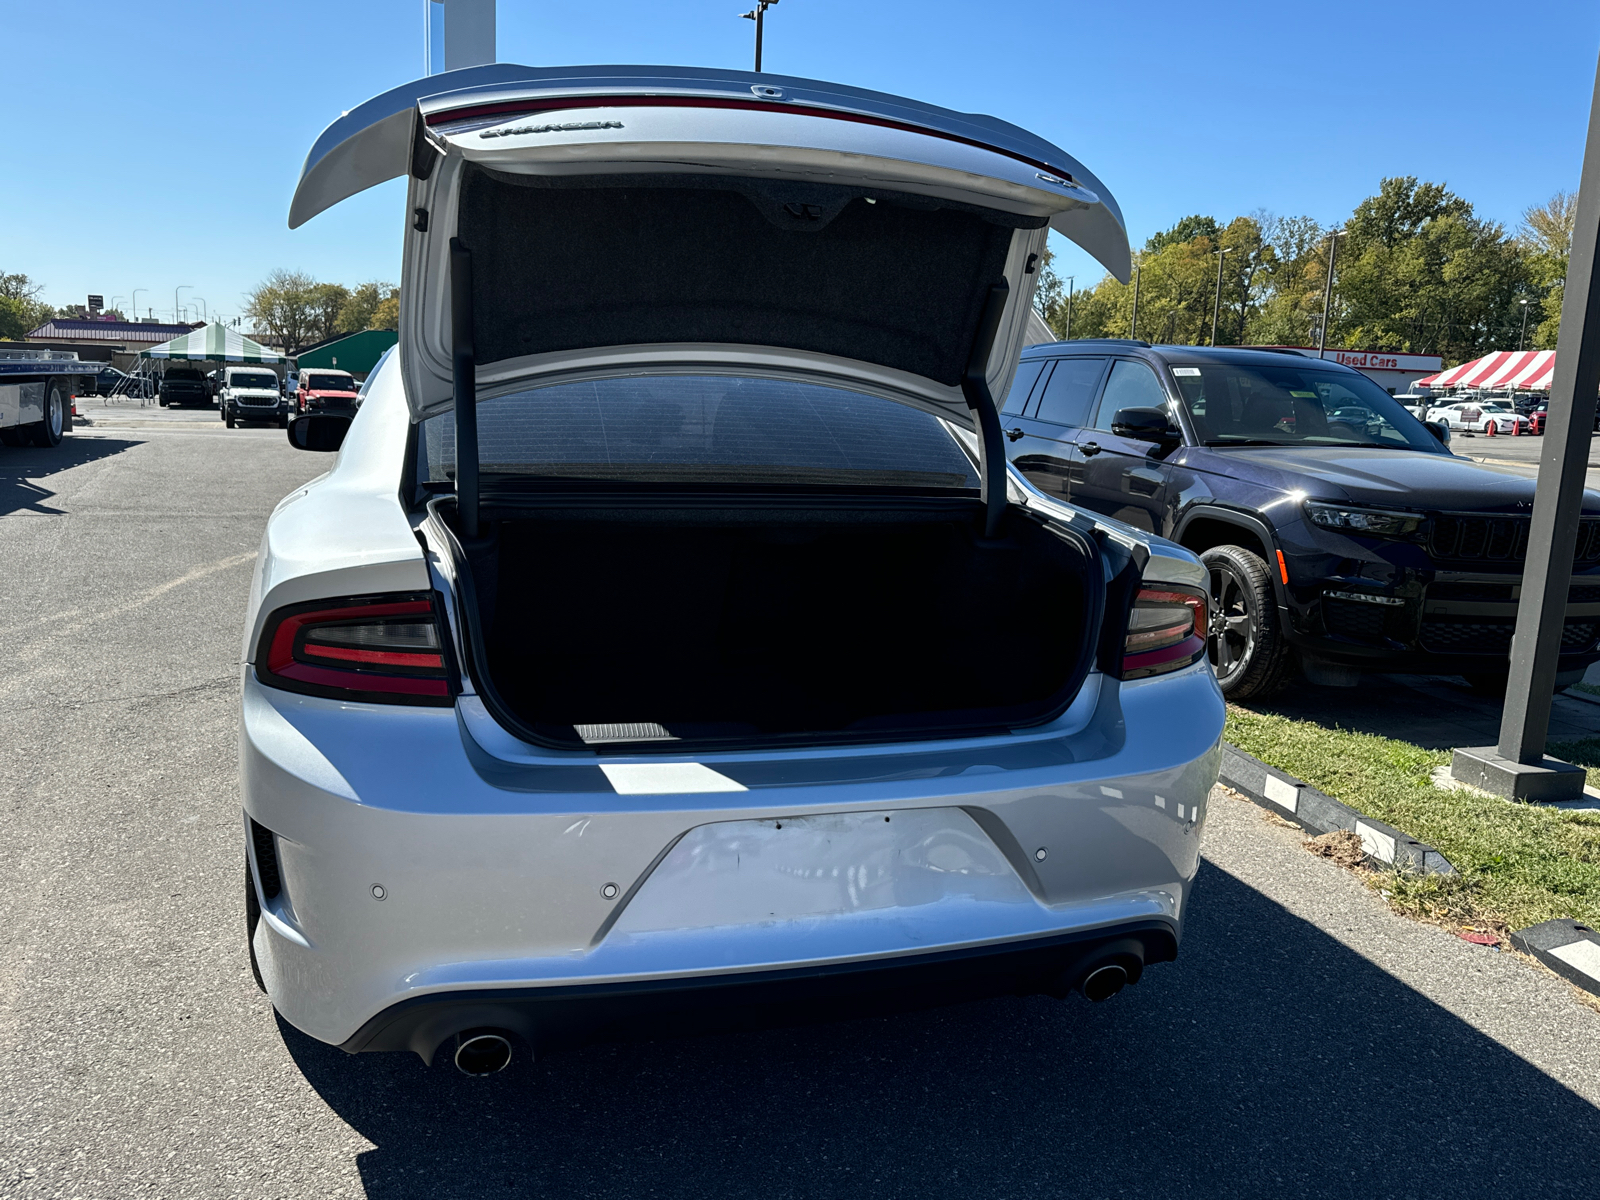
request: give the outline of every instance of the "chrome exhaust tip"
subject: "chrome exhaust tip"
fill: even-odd
[[[458,1043],[453,1057],[456,1067],[463,1073],[470,1076],[486,1076],[502,1070],[511,1062],[513,1055],[512,1045],[508,1038],[497,1032],[489,1030],[472,1030],[458,1035]]]
[[[1101,966],[1090,972],[1079,985],[1079,989],[1089,1001],[1100,1002],[1108,999],[1121,991],[1129,981],[1129,974],[1126,968],[1119,964],[1114,963]]]

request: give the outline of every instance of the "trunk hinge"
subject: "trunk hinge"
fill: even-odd
[[[475,352],[473,339],[472,276],[472,254],[459,238],[450,239],[453,386],[456,445],[456,490],[458,514],[464,538],[475,539],[479,536],[479,453],[475,389]]]
[[[981,492],[985,507],[985,537],[996,538],[1007,503],[1007,458],[998,410],[987,384],[987,368],[1009,292],[1009,285],[1002,280],[989,289],[967,365],[962,377],[961,386],[965,401],[977,419],[980,448],[980,476]]]

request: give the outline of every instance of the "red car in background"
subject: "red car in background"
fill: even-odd
[[[304,371],[298,377],[295,408],[298,413],[329,409],[342,409],[353,410],[358,407],[358,384],[349,372],[317,369]]]

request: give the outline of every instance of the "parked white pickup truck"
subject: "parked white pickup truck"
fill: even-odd
[[[71,428],[74,395],[93,393],[93,380],[100,365],[81,362],[75,353],[44,350],[0,350],[0,443],[9,446],[56,446]]]

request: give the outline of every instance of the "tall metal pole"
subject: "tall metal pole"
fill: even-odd
[[[1062,340],[1070,340],[1073,298],[1073,292],[1075,276],[1068,276],[1069,289],[1066,308],[1064,335]]]
[[[1226,247],[1217,250],[1218,263],[1212,327],[1210,343],[1212,347],[1216,346],[1223,266],[1225,255],[1236,248]]]
[[[756,23],[756,29],[754,67],[755,71],[759,73],[762,69],[764,22],[764,14],[768,7],[779,2],[779,0],[758,0],[756,7],[749,12],[739,14],[742,18],[751,19]]]
[[[1600,72],[1597,68],[1549,403],[1548,430],[1543,442],[1498,750],[1500,757],[1523,765],[1542,764],[1552,697],[1564,629],[1572,565],[1584,496],[1585,477],[1600,381],[1600,199]],[[1580,791],[1584,775],[1576,773],[1575,786]]]
[[[1519,335],[1518,353],[1522,352],[1524,348],[1528,310],[1528,299],[1521,300],[1522,312],[1521,331]]]
[[[1337,238],[1344,235],[1344,230],[1334,230],[1329,235],[1329,260],[1325,288],[1324,306],[1321,325],[1319,332],[1319,359],[1324,358],[1327,331],[1331,309],[1331,290],[1334,277]]]
[[[179,285],[175,288],[174,295],[174,323],[178,323],[181,319],[179,315],[179,292],[185,288],[191,288],[195,285]]]
[[[1139,296],[1140,272],[1140,266],[1135,263],[1134,272],[1134,290],[1131,321],[1130,326],[1130,340],[1137,340],[1137,315]]]

